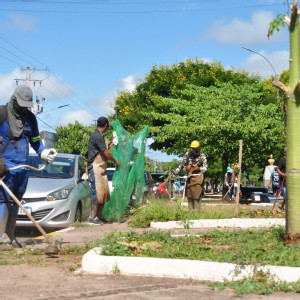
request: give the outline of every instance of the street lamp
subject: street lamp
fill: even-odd
[[[262,57],[268,62],[272,69],[275,75],[275,78],[278,79],[278,76],[273,66],[269,60],[263,55],[262,54],[251,49],[250,48],[242,47],[244,49],[250,52],[260,55]]]
[[[51,109],[47,111],[43,111],[42,113],[47,113],[54,110],[69,106],[71,104],[68,104],[64,105]]]
[[[250,52],[260,55],[262,57],[268,62],[272,69],[275,75],[275,79],[277,83],[279,79],[279,78],[273,66],[269,60],[263,55],[262,54],[251,49],[250,48],[242,47],[244,49]],[[279,91],[277,88],[277,97],[279,100]]]

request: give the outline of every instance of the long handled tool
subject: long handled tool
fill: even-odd
[[[224,201],[226,201],[226,197],[230,190],[229,188],[222,199]]]
[[[50,244],[48,245],[50,246],[46,247],[45,252],[47,254],[57,254],[58,252],[58,248],[56,244],[56,241],[51,239],[46,233],[43,229],[36,221],[33,217],[12,192],[3,181],[3,178],[0,178],[0,183],[7,192],[19,207],[23,210],[26,215],[33,223],[40,232],[45,238],[46,243]],[[21,168],[28,168],[37,171],[41,171],[47,166],[47,162],[39,169],[35,168],[28,165],[22,165],[15,167],[7,169],[9,170],[15,170]]]
[[[273,205],[272,210],[273,211],[276,204],[277,200],[279,196],[283,185],[285,180],[285,177],[284,177],[279,190],[277,194],[276,198]]]

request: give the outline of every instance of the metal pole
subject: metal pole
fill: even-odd
[[[240,186],[241,176],[242,160],[242,152],[243,140],[240,140],[239,153],[239,169],[238,180],[237,184],[238,184],[237,188],[236,201],[236,212],[238,216],[240,212],[239,209],[239,202],[240,198],[239,200]]]

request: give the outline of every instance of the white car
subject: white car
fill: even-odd
[[[39,172],[30,170],[28,185],[25,193],[21,202],[34,218],[42,227],[49,228],[63,228],[68,227],[73,221],[83,221],[88,219],[90,208],[90,203],[91,189],[90,182],[82,179],[85,169],[85,161],[80,155],[66,154],[58,154],[56,159],[52,164],[48,164],[44,170]],[[32,227],[34,225],[22,210],[19,208],[17,220],[17,226],[22,227]],[[45,163],[36,154],[30,153],[29,165],[39,169]]]

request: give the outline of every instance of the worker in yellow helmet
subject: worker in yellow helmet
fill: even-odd
[[[179,166],[174,172],[176,175],[181,169],[185,168],[187,175],[186,189],[185,194],[188,199],[188,204],[189,210],[198,210],[199,212],[203,193],[204,178],[204,174],[208,167],[207,163],[207,159],[204,153],[200,152],[200,143],[195,140],[190,143],[190,149],[185,155],[182,162]]]

